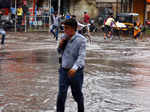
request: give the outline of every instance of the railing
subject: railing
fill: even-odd
[[[31,16],[26,16],[24,21],[24,25],[22,26],[24,26],[24,30],[25,32],[36,31],[49,31],[50,21],[50,17],[48,16],[35,16],[37,17],[33,16],[35,17]]]
[[[18,16],[11,18],[9,18],[5,16],[4,16],[0,18],[0,23],[1,27],[2,27],[7,31],[19,32],[22,31],[26,32],[41,31],[49,31],[50,23],[51,23],[50,18],[50,16]]]

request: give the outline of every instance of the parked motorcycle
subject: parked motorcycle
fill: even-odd
[[[6,30],[7,30],[14,27],[14,22],[11,18],[10,16],[6,15],[2,15],[0,19],[0,23],[1,27],[2,27]]]

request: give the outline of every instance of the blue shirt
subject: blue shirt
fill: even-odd
[[[85,66],[85,62],[86,50],[86,43],[87,39],[85,37],[78,33],[76,33],[68,42],[63,53],[62,54],[62,67],[68,69],[72,69],[70,68],[77,70],[79,68],[81,68]]]
[[[12,7],[11,8],[11,12],[12,14],[16,14],[16,9]]]
[[[66,19],[70,19],[70,15],[66,15]]]
[[[51,7],[50,12],[50,14],[54,14],[54,12],[55,12],[53,7]]]
[[[0,34],[2,35],[6,35],[6,33],[4,29],[0,28]]]

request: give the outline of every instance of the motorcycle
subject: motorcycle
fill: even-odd
[[[97,28],[94,20],[92,18],[90,21],[89,27],[89,31],[92,32],[97,32]]]
[[[0,21],[1,28],[2,27],[6,30],[7,30],[14,27],[14,22],[11,18],[10,16],[6,15],[2,15]]]

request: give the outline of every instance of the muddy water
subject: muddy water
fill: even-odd
[[[87,44],[87,52],[85,72],[85,78],[83,87],[83,91],[85,96],[85,112],[149,112],[150,110],[149,103],[150,105],[150,68],[150,51],[150,40],[147,39],[136,41],[126,38],[121,41],[117,40],[103,40],[103,37],[99,36],[93,36],[93,42]],[[57,57],[56,48],[57,44],[54,39],[49,36],[49,34],[43,33],[19,34],[21,33],[14,34],[12,33],[7,35],[6,47],[0,50],[0,112],[55,112],[56,99],[57,95],[57,87],[58,75],[57,70],[59,66]],[[66,103],[66,112],[75,112],[77,109],[76,105],[69,91],[68,97]]]

